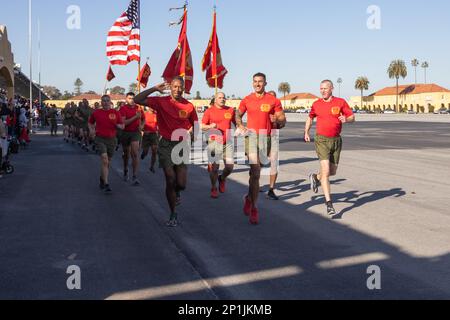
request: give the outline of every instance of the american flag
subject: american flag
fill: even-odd
[[[126,12],[123,13],[116,21],[108,33],[107,44],[107,55],[111,65],[126,65],[132,61],[140,61],[140,0],[132,0]]]

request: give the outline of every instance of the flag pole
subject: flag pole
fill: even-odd
[[[215,79],[215,96],[217,96],[218,92],[218,80],[217,71],[216,69],[216,74],[214,75]],[[214,5],[213,20],[213,24],[215,23],[214,19],[216,15],[216,5]],[[217,47],[213,49],[213,55],[214,53],[217,57]],[[216,43],[216,47],[217,45],[217,42],[215,42]],[[216,34],[215,36],[217,36]],[[217,30],[216,31],[217,33]]]
[[[138,77],[137,75],[138,81],[138,94],[142,93],[141,92],[141,85],[140,81],[141,81],[140,77],[141,69],[141,49],[140,50],[139,54],[138,69]],[[141,25],[140,6],[140,1],[139,3],[139,8],[138,13],[139,11],[139,18],[138,16],[139,22],[139,27],[141,30]],[[141,43],[141,41],[139,44],[142,49]],[[140,30],[139,32],[141,32]]]
[[[33,107],[33,103],[32,84],[33,86],[32,79],[32,0],[29,0],[29,68],[30,72],[29,81],[30,81],[29,90],[30,105],[29,106],[31,126],[33,125],[32,120]]]
[[[140,80],[141,81],[140,77],[141,67],[141,58],[139,58],[138,65],[138,75],[137,80],[138,78],[138,94],[142,93],[141,92],[141,84]]]
[[[38,20],[38,65],[39,83],[39,106],[43,105],[42,104],[41,84],[41,45],[40,26],[40,20]]]

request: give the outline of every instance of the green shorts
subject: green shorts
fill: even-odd
[[[208,163],[213,164],[219,164],[221,159],[227,164],[233,164],[234,162],[234,145],[230,143],[228,144],[224,144],[217,142],[213,140],[208,142],[207,153],[208,151]]]
[[[129,146],[133,143],[131,142],[140,142],[142,138],[140,131],[132,132],[123,131],[120,139],[122,145]]]
[[[177,142],[179,141],[170,141],[166,139],[161,138],[158,145],[158,150],[159,164],[161,169],[164,169],[177,166],[178,167],[184,167],[189,164],[189,160],[190,154],[186,155],[188,162],[184,161],[179,164],[175,164],[175,159],[173,159],[172,154],[174,148],[178,146],[180,149],[178,156],[180,159],[184,159],[183,147],[182,149],[183,144],[189,144],[188,141]],[[184,148],[190,151],[190,144],[189,147],[185,145]]]
[[[67,126],[71,127],[74,126],[74,122],[73,118],[70,118],[65,120],[67,124]]]
[[[272,138],[271,136],[263,135],[250,135],[245,138],[245,152],[248,158],[249,157],[253,157],[257,156],[260,158],[262,154],[263,155],[269,157],[271,152],[272,142]]]
[[[112,158],[115,152],[115,151],[117,144],[116,138],[108,138],[98,137],[98,135],[95,139],[96,148],[100,153],[100,155],[107,154],[109,158]]]
[[[83,126],[83,122],[79,120],[75,120],[74,119],[73,124],[77,129],[81,129]]]
[[[158,145],[159,141],[159,135],[156,133],[147,133],[143,135],[142,142],[142,148],[144,149],[148,149],[152,146]]]
[[[331,138],[319,135],[316,135],[315,140],[315,145],[317,154],[320,160],[323,161],[329,160],[332,164],[338,165],[340,160],[340,156],[342,149],[342,138],[340,137]]]

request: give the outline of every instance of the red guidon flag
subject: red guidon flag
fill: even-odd
[[[187,9],[185,6],[184,10],[184,14],[182,20],[182,26],[181,31],[179,36],[178,45],[176,49],[171,57],[167,66],[163,74],[163,78],[168,82],[173,81],[171,80],[177,76],[182,76],[185,80],[185,92],[189,95],[193,84],[193,78],[194,74],[193,67],[191,52],[188,41],[187,34]]]
[[[140,61],[140,0],[131,0],[128,8],[116,21],[108,33],[107,44],[107,55],[111,65],[126,65],[132,61]]]
[[[112,81],[115,77],[115,74],[114,74],[112,69],[110,65],[108,71],[106,78],[108,82]]]
[[[140,72],[138,77],[137,80],[140,85],[144,88],[146,88],[148,83],[148,81],[151,75],[151,69],[147,62]]]
[[[213,28],[211,36],[209,41],[208,46],[204,55],[202,65],[202,72],[206,71],[206,79],[209,87],[213,88],[217,87],[221,89],[223,88],[224,79],[228,72],[226,68],[223,66],[220,47],[219,46],[219,41],[217,35],[216,15],[216,11],[214,11],[213,20]]]

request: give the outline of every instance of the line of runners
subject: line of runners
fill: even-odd
[[[188,173],[189,156],[198,118],[195,107],[183,97],[184,89],[184,79],[178,76],[169,83],[160,84],[137,95],[128,93],[126,103],[117,110],[112,108],[112,102],[108,95],[102,96],[101,103],[91,110],[87,101],[81,102],[79,106],[67,105],[63,112],[65,140],[73,143],[77,141],[85,150],[91,144],[101,157],[101,168],[100,187],[107,195],[112,192],[108,179],[111,160],[120,142],[123,149],[124,181],[129,181],[129,161],[131,157],[132,171],[132,184],[136,186],[140,184],[138,177],[139,162],[151,152],[150,171],[154,173],[157,155],[160,168],[163,169],[166,183],[166,196],[170,211],[170,217],[166,226],[173,227],[179,226],[177,208],[180,203],[182,191],[186,190]],[[200,128],[207,135],[208,145],[208,167],[211,183],[211,198],[218,198],[219,193],[225,193],[227,179],[232,173],[234,168],[235,136],[245,138],[245,152],[250,165],[248,193],[243,197],[243,211],[253,225],[259,224],[258,198],[260,193],[260,182],[263,159],[270,163],[270,188],[267,195],[268,199],[279,200],[274,191],[278,174],[279,142],[279,130],[286,126],[286,119],[281,103],[274,92],[266,92],[267,80],[264,74],[258,73],[253,76],[254,92],[242,100],[238,110],[227,106],[225,94],[219,92],[213,100],[210,107],[204,114]],[[328,214],[332,216],[336,214],[332,201],[329,178],[337,173],[342,147],[341,133],[343,124],[355,122],[355,116],[345,100],[333,96],[333,83],[326,79],[320,86],[322,98],[314,103],[305,127],[304,141],[308,143],[312,141],[310,134],[314,119],[317,119],[316,135],[314,140],[316,149],[320,162],[320,171],[309,176],[312,191],[316,193],[321,185],[323,190]],[[223,173],[219,173],[221,160],[224,164]],[[162,96],[150,96],[158,91]],[[139,158],[139,151],[142,146],[142,153]],[[247,122],[242,121],[247,114]],[[164,95],[168,89],[170,94]]]

